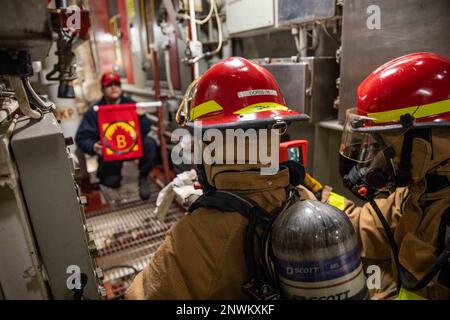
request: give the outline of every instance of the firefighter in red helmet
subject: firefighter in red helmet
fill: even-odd
[[[275,78],[263,67],[242,58],[230,58],[211,67],[198,81],[194,81],[190,90],[195,92],[190,103],[191,107],[189,111],[182,109],[187,107],[187,104],[183,104],[181,110],[184,114],[184,121],[188,127],[200,126],[204,129],[213,128],[250,128],[263,127],[278,121],[290,122],[300,120],[307,120],[308,116],[289,109],[286,104]]]
[[[100,135],[98,125],[98,116],[93,106],[126,104],[135,103],[135,101],[123,95],[120,80],[120,75],[115,72],[105,72],[101,78],[101,86],[103,95],[102,99],[92,105],[84,115],[83,119],[78,129],[75,139],[78,147],[85,153],[91,155],[96,155],[98,159],[98,166],[97,175],[102,185],[113,188],[120,188],[122,177],[121,173],[123,161],[114,161],[104,162],[102,156],[102,146],[100,140]],[[158,147],[156,141],[148,135],[151,128],[150,120],[142,113],[139,117],[139,122],[142,138],[143,156],[139,161],[139,195],[142,200],[148,200],[150,197],[150,185],[148,181],[148,174],[157,162]]]
[[[261,175],[260,169],[266,166],[258,159],[254,162],[248,161],[250,145],[262,140],[258,134],[255,140],[246,140],[243,162],[239,162],[234,157],[232,163],[205,162],[198,166],[198,175],[204,191],[204,201],[198,201],[191,206],[190,213],[183,217],[169,232],[164,242],[154,255],[146,268],[136,276],[126,295],[126,299],[241,299],[248,298],[245,288],[252,290],[257,278],[264,272],[257,263],[261,257],[253,247],[256,237],[245,230],[256,230],[263,221],[270,220],[271,214],[281,209],[289,199],[290,186],[297,183],[291,181],[296,174],[301,175],[301,169],[296,172],[290,168],[279,165],[279,171],[270,175]],[[273,76],[261,66],[243,58],[232,57],[214,65],[189,87],[181,104],[177,116],[179,123],[188,128],[197,128],[205,131],[211,129],[222,132],[229,129],[274,129],[279,135],[282,128],[292,121],[308,120],[308,116],[289,109]],[[262,214],[259,221],[254,220],[257,215],[244,216],[241,209],[237,209],[236,202],[244,207],[248,206]],[[215,149],[225,150],[228,146],[226,140]],[[203,150],[209,147],[208,143],[203,142]],[[247,236],[250,241],[243,241]],[[252,278],[255,282],[249,282]]]
[[[381,271],[381,286],[372,292],[374,298],[407,298],[450,299],[450,268],[449,264],[450,250],[450,188],[450,59],[431,53],[414,53],[393,60],[377,68],[360,85],[357,92],[357,108],[348,110],[340,150],[340,172],[345,186],[361,199],[368,201],[363,207],[357,207],[349,200],[340,201],[340,206],[349,216],[359,235],[361,254],[366,266],[372,265],[379,266]],[[326,191],[322,196],[322,201],[331,201]]]

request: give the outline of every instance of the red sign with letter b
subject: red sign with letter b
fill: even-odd
[[[142,157],[142,143],[138,117],[136,111],[136,104],[124,104],[122,105],[107,105],[99,106],[98,115],[98,121],[104,161],[109,161],[124,160]]]

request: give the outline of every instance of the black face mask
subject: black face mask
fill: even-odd
[[[364,179],[365,175],[364,168],[360,168],[359,163],[358,163],[341,155],[339,157],[339,169],[342,179],[344,186],[348,189],[360,199],[366,200],[367,193],[368,189],[367,187],[367,183]]]
[[[371,167],[357,162],[340,155],[339,162],[339,168],[340,174],[343,180],[343,184],[347,188],[360,199],[367,200],[368,195],[375,195],[380,190],[387,187],[390,183],[390,174],[387,172],[391,171],[391,175],[392,177],[393,168],[385,168],[386,166],[379,167],[375,166]],[[388,161],[388,158],[384,159]]]
[[[339,172],[341,177],[343,178],[347,175],[348,175],[351,170],[357,165],[357,162],[350,159],[339,154]]]
[[[413,140],[417,138],[423,139],[431,144],[432,138],[431,130],[427,128],[416,129],[409,130],[405,133],[398,170],[395,170],[395,166],[393,160],[395,156],[395,152],[393,148],[384,146],[382,153],[378,155],[378,163],[374,162],[367,166],[345,158],[341,156],[342,168],[341,175],[345,186],[351,190],[354,194],[367,201],[367,195],[374,196],[378,193],[380,189],[386,189],[392,193],[396,187],[406,187],[411,182],[412,152]],[[379,135],[374,135],[382,146],[384,143]]]

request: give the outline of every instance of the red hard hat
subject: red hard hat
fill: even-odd
[[[408,113],[414,117],[415,126],[441,126],[450,124],[450,60],[445,57],[431,53],[420,52],[406,55],[386,63],[378,68],[367,77],[360,85],[357,92],[357,105],[356,114],[370,119],[371,124],[367,123],[363,127],[372,127],[372,129],[383,128],[387,129],[391,126],[398,127],[400,123],[400,117]]]
[[[310,119],[307,115],[299,113],[288,108],[276,80],[266,69],[259,65],[241,57],[231,57],[216,64],[204,73],[192,86],[193,94],[189,109],[185,100],[185,124],[190,127],[215,128],[239,128],[260,127],[279,122],[284,123]],[[182,103],[180,110],[184,107]],[[189,88],[186,95],[189,95]]]
[[[113,83],[118,84],[120,87],[120,76],[118,73],[114,72],[107,72],[103,74],[101,78],[101,86],[104,87],[105,87]]]

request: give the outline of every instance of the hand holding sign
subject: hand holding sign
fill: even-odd
[[[93,148],[94,152],[98,155],[101,156],[102,154],[102,145],[100,141],[96,141],[98,142],[94,143]]]
[[[137,107],[136,110],[137,114],[140,116],[144,115],[147,111],[146,109],[141,107]]]

